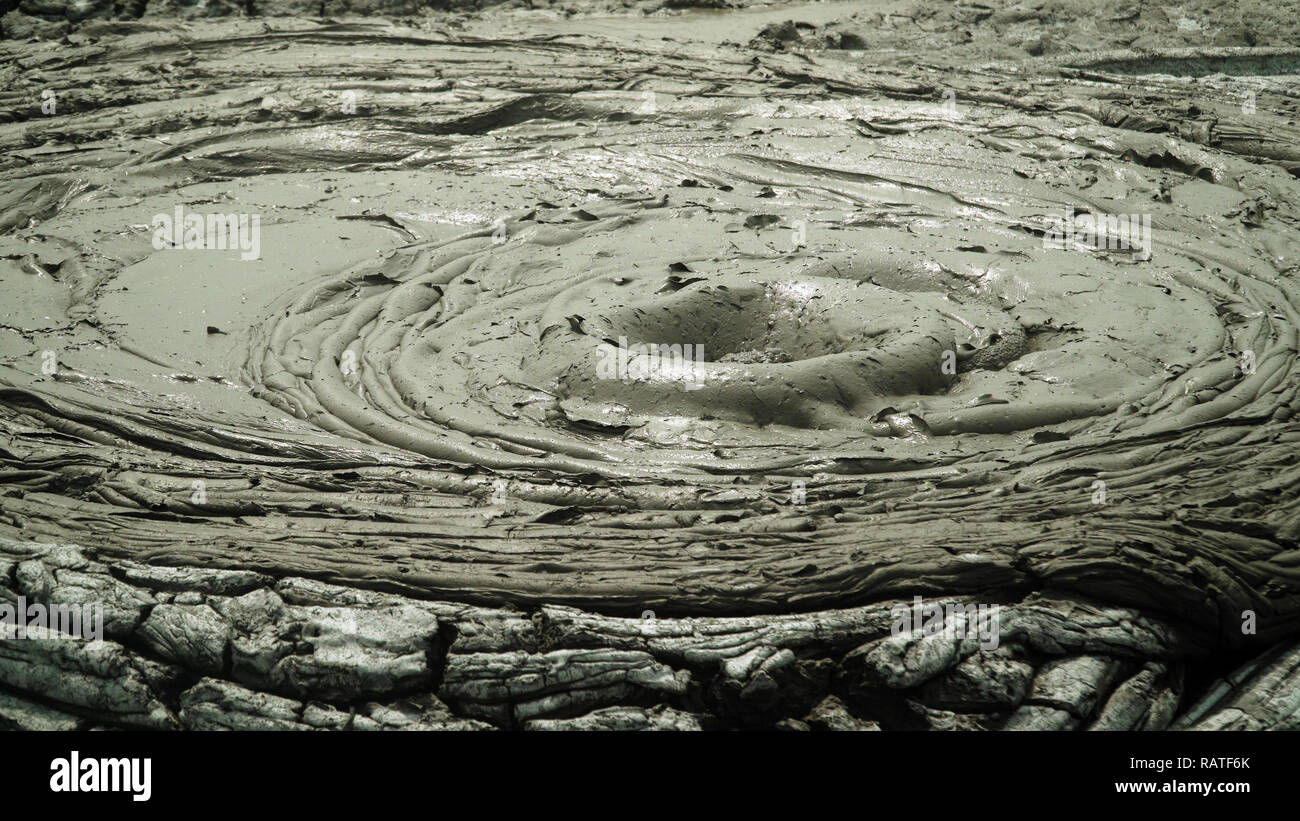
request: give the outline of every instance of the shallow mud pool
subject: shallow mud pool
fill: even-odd
[[[109,24],[54,50],[5,41],[8,121],[0,124],[0,285],[6,297],[0,340],[0,573],[7,600],[103,604],[106,645],[32,641],[0,644],[0,721],[20,726],[453,727],[1293,728],[1300,719],[1300,464],[1300,190],[1294,89],[1300,54],[1277,48],[1090,55],[952,67],[875,62],[867,52],[780,53],[689,39],[680,19],[588,34],[540,17],[511,19],[509,36],[404,28],[385,22],[227,21],[198,24]],[[897,628],[897,604],[995,607],[998,635]]]

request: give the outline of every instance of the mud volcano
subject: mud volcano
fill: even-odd
[[[104,26],[51,51],[7,40],[0,216],[5,314],[0,339],[0,579],[4,601],[102,604],[104,641],[0,641],[0,723],[18,727],[1043,729],[1294,728],[1300,720],[1300,431],[1297,135],[1294,52],[1267,48],[1086,55],[944,68],[883,63],[862,52],[795,54],[685,40],[646,21],[644,38],[576,34],[572,24],[531,20],[517,35],[286,20]],[[897,606],[943,608],[938,632],[898,620]],[[996,639],[962,627],[967,604],[996,615]]]

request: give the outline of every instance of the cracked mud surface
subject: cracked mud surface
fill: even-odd
[[[1036,57],[1015,63],[879,64],[863,53],[720,45],[642,20],[621,35],[581,34],[562,21],[510,16],[498,33],[292,19],[98,28],[53,50],[5,40],[8,120],[0,124],[0,277],[7,299],[0,339],[0,598],[105,605],[104,642],[0,642],[0,724],[22,727],[565,729],[1121,729],[1294,727],[1300,719],[1298,382],[1296,52],[1275,47]],[[184,211],[261,215],[261,252],[154,250],[152,218]],[[1001,645],[891,630],[891,607],[913,599],[998,605]],[[1045,220],[1066,210],[1151,216],[1150,251],[1044,247]],[[635,379],[601,379],[598,366],[618,338],[703,345],[703,362],[645,366]],[[39,115],[45,88],[60,100],[57,116]]]

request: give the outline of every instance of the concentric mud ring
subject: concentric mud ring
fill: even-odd
[[[1040,237],[1002,222],[927,218],[924,241],[902,225],[879,230],[814,225],[829,240],[779,251],[758,231],[739,238],[722,219],[659,201],[593,204],[552,224],[515,220],[501,245],[489,232],[407,247],[379,264],[366,264],[306,289],[256,337],[270,344],[252,353],[250,374],[267,399],[320,426],[442,459],[499,470],[540,470],[628,477],[771,471],[837,473],[836,463],[863,459],[919,465],[954,464],[1042,442],[1138,439],[1227,419],[1288,419],[1295,396],[1297,329],[1293,285],[1228,245],[1206,252],[1171,231],[1158,231],[1154,260],[1140,262],[1044,248]],[[621,344],[697,352],[681,367],[617,350]],[[744,447],[741,463],[708,456],[717,447]],[[768,252],[717,253],[745,241]],[[998,249],[959,243],[977,232]],[[791,441],[809,451],[792,460],[782,447]],[[601,376],[608,362],[632,372]]]

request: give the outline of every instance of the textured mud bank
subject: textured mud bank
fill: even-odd
[[[16,726],[613,728],[776,727],[795,729],[1293,727],[1299,719],[1300,552],[1298,202],[1294,85],[1300,55],[1282,48],[1127,52],[942,69],[880,65],[863,54],[707,45],[650,21],[604,37],[536,18],[520,33],[434,33],[377,22],[241,21],[124,30],[51,50],[7,42],[0,192],[0,426],[0,586],[5,601],[104,604],[104,642],[19,640],[0,643],[0,719]],[[892,629],[892,605],[915,597],[998,606],[1001,644]],[[218,214],[258,230],[256,248],[201,249]],[[1107,227],[1052,243],[1067,214]],[[695,351],[693,358],[649,358],[636,343]]]

